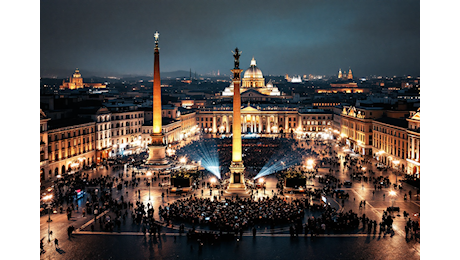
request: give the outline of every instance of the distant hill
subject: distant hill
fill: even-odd
[[[166,77],[174,78],[178,78],[184,77],[189,78],[190,76],[190,71],[178,70],[179,71],[167,72],[160,72],[161,78],[168,78]],[[194,76],[193,72],[192,75],[193,76]]]
[[[103,79],[110,76],[119,78],[127,80],[137,79],[138,80],[144,80],[144,81],[153,79],[153,73],[150,75],[134,75],[130,74],[118,75],[111,75],[108,73],[89,71],[80,68],[80,72],[85,82],[85,78],[89,79],[90,78],[94,79],[99,78]],[[41,70],[41,78],[62,78],[67,79],[72,76],[75,70],[60,69],[49,71]],[[165,72],[160,72],[161,78],[180,78],[184,77],[189,78],[191,72],[183,70],[177,70],[179,71]]]

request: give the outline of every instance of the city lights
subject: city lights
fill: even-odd
[[[186,258],[295,259],[305,257],[316,259],[416,259],[420,258],[420,176],[420,156],[420,138],[420,86],[419,50],[420,2],[392,1],[382,3],[337,3],[298,1],[291,3],[269,0],[258,3],[217,5],[216,1],[194,2],[179,0],[187,12],[174,12],[179,3],[142,1],[127,4],[78,1],[78,17],[72,4],[42,2],[40,93],[40,149],[39,186],[41,258],[103,259]],[[151,24],[162,30],[161,67],[159,33]],[[74,39],[79,44],[67,44],[59,39]],[[383,32],[390,27],[392,33],[368,33],[373,30]],[[149,26],[123,26],[123,20],[132,25],[146,24]],[[212,34],[204,38],[202,32],[229,32]],[[278,19],[282,27],[266,20]],[[76,26],[72,19],[87,21]],[[433,174],[442,181],[456,182]],[[445,153],[437,145],[434,152]],[[298,31],[307,25],[314,29]]]
[[[179,160],[180,163],[185,164],[186,164],[187,160],[187,158],[185,157],[181,157]]]

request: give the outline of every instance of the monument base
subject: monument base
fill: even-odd
[[[230,178],[230,182],[228,186],[228,191],[231,192],[245,191],[246,187],[244,183],[244,170],[245,168],[242,162],[235,162],[233,160],[229,168],[231,172]]]
[[[166,158],[166,146],[162,145],[149,145],[148,150],[149,148],[149,156],[145,164],[144,165],[149,168],[164,169],[166,169],[170,167],[170,163]]]

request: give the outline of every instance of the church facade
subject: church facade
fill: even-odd
[[[241,127],[243,134],[282,134],[315,135],[321,133],[325,133],[327,129],[332,128],[332,113],[319,109],[301,109],[296,105],[286,103],[280,104],[269,104],[264,101],[269,101],[273,99],[285,99],[289,97],[281,93],[277,87],[270,81],[266,84],[262,71],[257,67],[255,59],[252,58],[250,66],[244,73],[240,90],[242,103],[241,116]],[[215,106],[203,108],[196,113],[196,123],[203,133],[218,134],[231,134],[233,125],[233,109],[232,105],[215,105]],[[233,82],[229,87],[225,88],[222,94],[221,99],[233,97]]]
[[[70,90],[90,87],[95,88],[106,88],[106,85],[101,83],[84,83],[80,72],[78,68],[77,68],[72,76],[73,77],[70,77],[68,81],[65,81],[65,79],[60,87],[61,91],[63,89],[72,89]]]
[[[247,91],[254,90],[265,96],[280,96],[281,94],[277,87],[270,81],[265,85],[265,79],[261,70],[256,66],[256,61],[253,56],[250,66],[244,73],[244,76],[242,80],[242,84],[239,92],[243,95]],[[225,88],[223,92],[222,91],[222,96],[233,96],[233,83],[231,83],[229,87]]]

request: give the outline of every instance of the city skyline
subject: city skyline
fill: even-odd
[[[66,8],[61,2],[47,1],[41,3],[40,62],[40,73],[42,77],[65,76],[76,68],[89,71],[98,76],[152,75],[154,39],[152,34],[158,29],[162,39],[162,67],[165,72],[191,69],[192,73],[205,74],[213,71],[228,75],[232,65],[227,57],[234,46],[242,50],[241,60],[242,68],[248,67],[253,56],[263,68],[266,75],[303,75],[307,74],[332,75],[337,74],[339,69],[346,70],[351,68],[355,76],[380,75],[384,76],[403,75],[420,76],[420,1],[388,1],[381,3],[330,1],[326,3],[311,1],[290,1],[286,3],[259,1],[244,2],[177,1],[173,3],[160,2],[131,5],[120,1],[107,6],[105,2],[66,2]],[[79,18],[69,20],[70,15]]]

